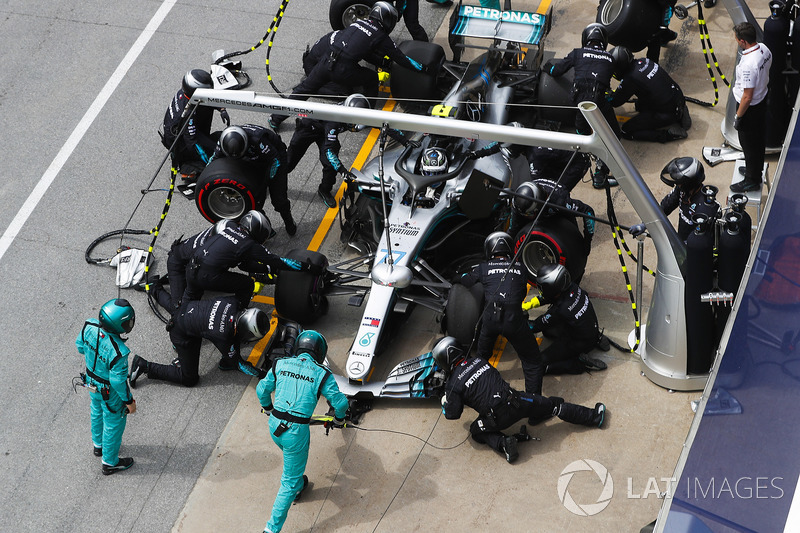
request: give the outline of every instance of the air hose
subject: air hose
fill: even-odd
[[[706,102],[690,97],[685,97],[685,100],[705,107],[715,107],[719,102],[719,89],[714,71],[711,66],[712,61],[717,73],[719,73],[721,81],[728,87],[730,87],[730,83],[722,72],[715,54],[703,13],[702,7],[702,3],[697,1],[698,15],[698,21],[701,45],[709,75],[714,89],[714,103]]]
[[[282,91],[277,88],[272,79],[270,72],[269,58],[271,52],[275,34],[282,20],[290,0],[282,0],[276,13],[273,18],[271,23],[263,37],[254,45],[248,49],[225,54],[216,60],[214,64],[219,64],[231,58],[250,53],[258,48],[269,39],[265,62],[265,67],[268,81],[275,92],[282,97],[286,98]]]

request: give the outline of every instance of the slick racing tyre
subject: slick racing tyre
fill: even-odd
[[[377,0],[332,0],[329,10],[329,18],[331,26],[333,30],[340,30],[361,19],[366,19],[372,7]]]
[[[425,66],[429,67],[430,73],[424,74],[415,70],[411,70],[396,64],[393,65],[390,80],[390,84],[392,97],[398,100],[430,100],[437,99],[437,74],[445,58],[444,49],[439,45],[434,43],[410,40],[401,43],[397,46],[404,54]]]
[[[564,265],[574,282],[579,283],[584,272],[587,260],[584,246],[584,240],[574,220],[567,217],[556,216],[540,220],[534,228],[531,223],[525,227],[516,235],[515,248],[516,253],[524,239],[524,246],[518,257],[527,269],[529,282],[535,284],[536,274],[539,268],[545,264],[556,263]]]
[[[454,337],[464,346],[470,346],[476,333],[476,326],[481,315],[483,304],[483,286],[478,283],[469,288],[459,284],[454,284],[449,292],[445,317],[445,330],[447,334]]]
[[[608,33],[609,43],[618,46],[625,46],[633,52],[638,52],[645,48],[648,42],[661,25],[663,21],[663,13],[657,2],[650,0],[600,0],[596,20],[605,26]]]
[[[231,158],[222,158],[213,160],[203,171],[198,178],[195,189],[195,199],[198,210],[209,222],[216,222],[222,219],[237,219],[246,212],[255,209],[259,209],[263,206],[266,183],[253,166],[239,160]]]
[[[559,130],[574,133],[577,110],[574,106],[570,94],[573,82],[574,73],[571,69],[561,77],[554,77],[543,71],[541,72],[537,89],[538,95],[538,103],[540,107],[538,119],[556,125]]]
[[[304,326],[311,323],[328,311],[328,301],[323,292],[325,287],[323,276],[319,276],[306,272],[284,270],[278,273],[275,291],[275,308],[278,314],[283,318],[297,322]],[[313,264],[319,266],[327,267],[328,263],[327,258],[322,254],[308,250],[294,249],[287,253],[285,257]]]

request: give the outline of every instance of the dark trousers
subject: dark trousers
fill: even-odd
[[[600,333],[596,331],[590,335],[586,334],[581,335],[565,327],[552,327],[543,331],[545,337],[552,340],[551,344],[541,352],[546,374],[556,375],[561,374],[582,374],[586,370],[584,364],[579,360],[579,356],[590,351],[597,343]]]
[[[500,321],[492,320],[488,313],[483,315],[482,325],[477,346],[477,352],[479,356],[487,360],[491,358],[493,347],[498,336],[502,334],[511,344],[520,359],[524,376],[526,392],[533,394],[541,394],[544,369],[536,338],[519,307],[519,314],[506,311],[509,316]]]
[[[675,124],[680,124],[680,116],[676,116],[674,111],[667,112],[659,111],[641,111],[621,126],[622,135],[629,139],[645,141],[665,143],[676,139],[663,128]]]
[[[752,183],[760,183],[764,164],[766,144],[765,140],[766,114],[766,100],[756,105],[750,105],[740,120],[738,131],[739,142],[743,151],[746,165],[745,180]]]
[[[502,403],[493,409],[491,413],[482,414],[470,425],[470,434],[475,441],[489,446],[498,451],[502,450],[501,446],[505,435],[501,432],[519,421],[528,418],[532,418],[543,421],[555,416],[567,422],[580,425],[594,425],[594,410],[583,406],[564,402],[563,398],[545,396],[519,392],[514,400]]]
[[[178,353],[179,364],[175,365],[171,364],[162,364],[150,362],[147,374],[148,379],[157,379],[181,384],[186,387],[192,387],[198,383],[199,379],[199,358],[202,340],[201,338],[185,338],[171,331],[170,334],[171,339]]]
[[[323,146],[326,133],[323,125],[319,123],[306,124],[297,120],[297,126],[287,149],[287,153],[288,163],[287,172],[292,172],[303,157],[307,151],[311,144],[316,144],[319,151],[319,160],[322,165],[322,177],[320,188],[330,192],[335,184],[337,177],[337,172],[327,158],[325,154],[325,150]]]
[[[201,268],[187,270],[187,288],[183,296],[184,300],[200,300],[205,290],[209,290],[234,294],[237,298],[242,309],[248,306],[254,290],[254,281],[248,274],[226,271],[216,272]]]
[[[286,220],[287,215],[290,215],[290,209],[291,205],[288,196],[288,171],[284,168],[277,171],[275,176],[269,179],[268,188],[270,201],[274,209]]]
[[[405,3],[405,8],[402,12],[403,20],[407,29],[412,37],[413,40],[429,42],[427,34],[419,22],[419,0],[401,0],[395,3],[399,11]]]

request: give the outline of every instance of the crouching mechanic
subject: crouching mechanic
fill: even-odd
[[[265,378],[258,383],[256,391],[263,410],[270,414],[269,428],[273,441],[282,450],[284,463],[281,484],[273,506],[271,516],[263,531],[271,533],[280,532],[286,519],[289,507],[308,483],[308,479],[304,474],[308,457],[310,439],[309,422],[321,394],[325,397],[334,409],[334,427],[342,427],[349,405],[348,399],[340,390],[330,370],[323,366],[327,351],[327,343],[324,337],[316,331],[308,330],[301,333],[296,339],[294,356],[278,359]],[[271,396],[274,391],[274,402]]]
[[[481,326],[477,349],[478,356],[487,360],[491,357],[496,338],[501,334],[507,338],[519,356],[524,374],[526,391],[533,394],[542,394],[543,366],[535,336],[528,326],[527,319],[520,306],[527,294],[527,280],[524,267],[521,262],[512,260],[513,251],[511,237],[503,232],[494,232],[487,237],[484,243],[484,249],[487,260],[479,264],[470,272],[462,276],[457,282],[469,287],[481,282],[484,288],[485,304],[481,320]]]
[[[250,300],[255,288],[255,281],[247,274],[228,271],[230,268],[237,267],[248,272],[275,275],[281,270],[307,271],[318,276],[324,269],[319,266],[288,258],[284,258],[269,252],[263,244],[274,232],[268,219],[261,211],[251,210],[243,216],[237,225],[227,225],[215,235],[208,238],[202,246],[197,247],[188,263],[186,274],[187,289],[183,298],[189,300],[199,300],[206,289],[232,293],[239,299],[240,307],[245,307]]]
[[[542,332],[545,337],[552,339],[552,344],[542,351],[542,358],[545,365],[545,374],[580,374],[588,370],[604,370],[608,367],[604,361],[588,357],[587,353],[596,347],[608,352],[610,345],[598,328],[597,317],[587,293],[576,283],[572,282],[569,273],[562,264],[547,264],[538,269],[536,283],[543,297],[537,303],[550,303],[548,310],[531,323],[532,332]]]
[[[98,319],[87,319],[75,341],[78,352],[84,355],[86,364],[85,385],[95,388],[91,393],[91,430],[94,456],[102,456],[102,474],[107,475],[130,468],[134,462],[133,457],[119,457],[122,437],[127,421],[127,415],[135,413],[136,405],[127,384],[129,349],[121,335],[128,333],[133,329],[135,322],[135,311],[128,301],[123,299],[111,299],[101,307]]]
[[[444,337],[433,347],[432,354],[437,364],[448,376],[442,401],[442,411],[447,419],[459,419],[465,406],[473,408],[480,416],[470,425],[470,433],[474,441],[487,445],[503,454],[510,464],[518,458],[517,442],[531,439],[523,425],[517,435],[507,435],[501,432],[526,417],[535,424],[556,416],[566,422],[593,427],[602,427],[606,409],[604,403],[597,403],[594,409],[566,402],[561,397],[548,397],[514,390],[501,376],[500,372],[481,357],[470,358],[454,337]]]
[[[202,340],[207,339],[212,342],[222,355],[218,365],[221,370],[232,370],[237,369],[248,375],[261,377],[265,376],[265,371],[256,368],[249,362],[242,360],[240,353],[240,347],[242,343],[260,339],[269,331],[269,317],[261,310],[254,308],[242,309],[236,297],[229,296],[211,300],[185,301],[167,326],[171,340],[178,354],[177,361],[172,364],[160,364],[148,361],[137,355],[133,359],[130,377],[130,385],[135,388],[137,380],[142,374],[146,374],[148,378],[179,383],[186,387],[193,387],[199,380],[199,362]],[[157,290],[155,294],[162,306],[169,303],[169,293]]]

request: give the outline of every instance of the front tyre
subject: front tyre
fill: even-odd
[[[256,168],[239,160],[230,158],[214,159],[203,171],[198,178],[195,188],[195,196],[196,206],[205,219],[213,223],[223,219],[237,219],[249,210],[260,209],[263,205],[263,197],[266,190],[266,185],[263,177],[259,177]]]
[[[520,246],[524,243],[523,249],[519,253],[520,260],[526,268],[529,282],[535,284],[537,271],[545,264],[562,264],[568,271],[573,282],[579,283],[584,273],[587,260],[585,249],[584,239],[574,220],[567,217],[556,216],[540,220],[535,227],[532,222],[527,225],[517,234],[515,244],[515,252],[519,251]]]
[[[340,30],[350,25],[358,20],[366,19],[372,7],[377,0],[332,0],[329,10],[329,18],[331,26],[333,30]]]

